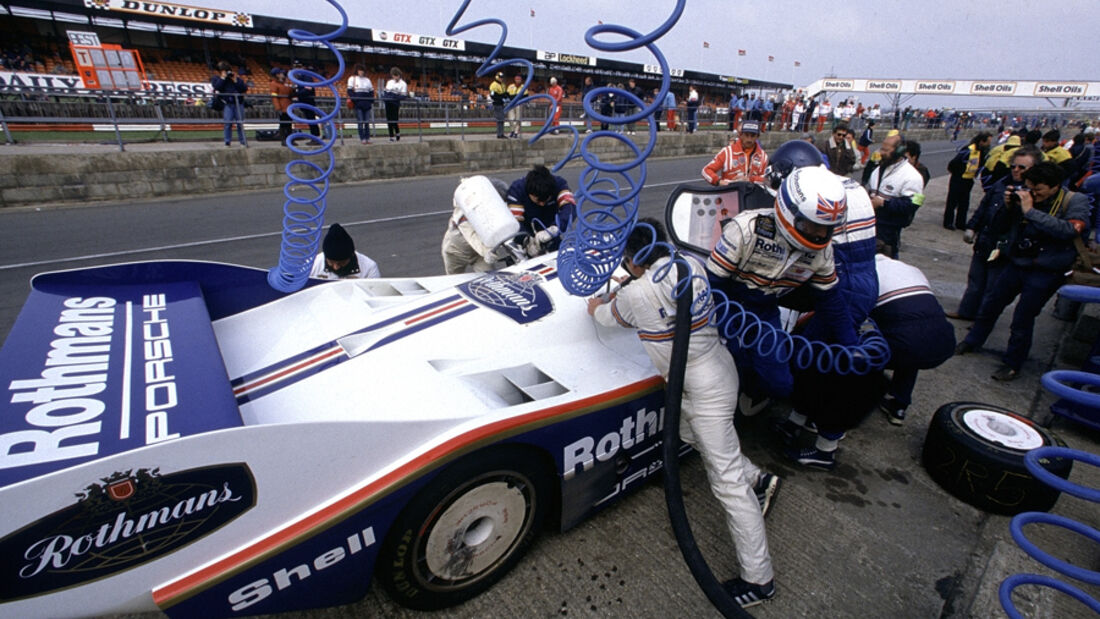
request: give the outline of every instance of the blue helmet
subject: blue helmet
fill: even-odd
[[[828,167],[827,163],[819,150],[808,142],[801,140],[791,140],[783,144],[775,150],[769,158],[769,165],[764,173],[773,189],[778,189],[783,180],[795,169],[805,167],[816,167],[824,164]]]

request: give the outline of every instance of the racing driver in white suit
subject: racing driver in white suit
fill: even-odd
[[[707,298],[693,308],[690,343],[684,380],[680,437],[701,453],[711,490],[725,508],[727,524],[735,545],[742,576],[723,584],[732,597],[744,608],[770,599],[775,595],[774,574],[766,537],[763,516],[780,484],[778,476],[763,472],[742,453],[734,424],[738,390],[737,372],[732,358],[720,342],[716,328],[707,322],[713,304],[708,295],[703,266],[693,258],[686,257],[692,273],[694,299]],[[654,219],[642,218],[639,227],[635,227],[627,241],[623,265],[633,277],[619,290],[606,297],[594,297],[588,301],[588,312],[602,325],[637,329],[642,344],[657,369],[667,380],[672,352],[677,303],[672,289],[677,279],[677,265],[671,264],[663,227]],[[655,238],[656,242],[647,254],[641,253]]]

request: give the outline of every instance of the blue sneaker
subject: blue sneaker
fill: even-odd
[[[740,578],[724,582],[722,586],[731,597],[744,609],[773,599],[776,594],[776,588],[773,580],[763,584],[750,583]]]
[[[820,468],[826,470],[832,470],[836,465],[835,455],[837,451],[824,451],[811,446],[802,448],[789,450],[785,452],[787,458],[802,465]]]

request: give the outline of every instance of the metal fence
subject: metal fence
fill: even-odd
[[[123,151],[127,142],[212,139],[209,135],[195,132],[223,130],[222,113],[207,106],[210,96],[139,92],[63,91],[25,88],[18,91],[0,91],[0,125],[9,144],[19,142],[20,132],[39,131],[37,139],[69,141],[74,131],[111,133]],[[491,107],[486,103],[458,103],[409,98],[400,103],[399,121],[405,132],[412,131],[421,141],[426,135],[445,134],[465,139],[468,134],[494,132],[495,124]],[[995,129],[1003,118],[1009,126],[1022,121],[1029,126],[1059,127],[1089,118],[1089,112],[1077,110],[976,111],[969,115],[984,127]],[[267,95],[243,95],[243,123],[247,131],[277,128],[279,115]],[[729,123],[728,110],[705,105],[698,108],[697,121],[700,130],[727,130]],[[549,116],[549,105],[541,102],[521,106],[520,115],[526,131],[537,131]],[[336,121],[338,140],[357,139],[355,113],[342,98]],[[585,129],[586,120],[581,104],[563,104],[559,123]],[[386,128],[382,101],[375,101],[371,130],[372,135],[385,134]],[[681,106],[677,111],[677,129],[683,131],[686,127],[686,111]],[[332,110],[333,98],[317,97],[317,106]],[[893,125],[893,110],[884,112],[880,127]],[[785,130],[779,125],[780,114],[775,112],[768,130]],[[915,118],[910,124],[915,128],[926,128],[925,118]],[[953,115],[947,115],[937,126],[953,127]],[[586,119],[593,129],[600,126]]]

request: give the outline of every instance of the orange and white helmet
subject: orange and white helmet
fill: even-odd
[[[846,192],[840,178],[821,166],[798,168],[791,172],[781,184],[775,202],[775,211],[781,233],[794,246],[809,251],[818,251],[826,248],[835,229],[844,222],[847,210]]]

